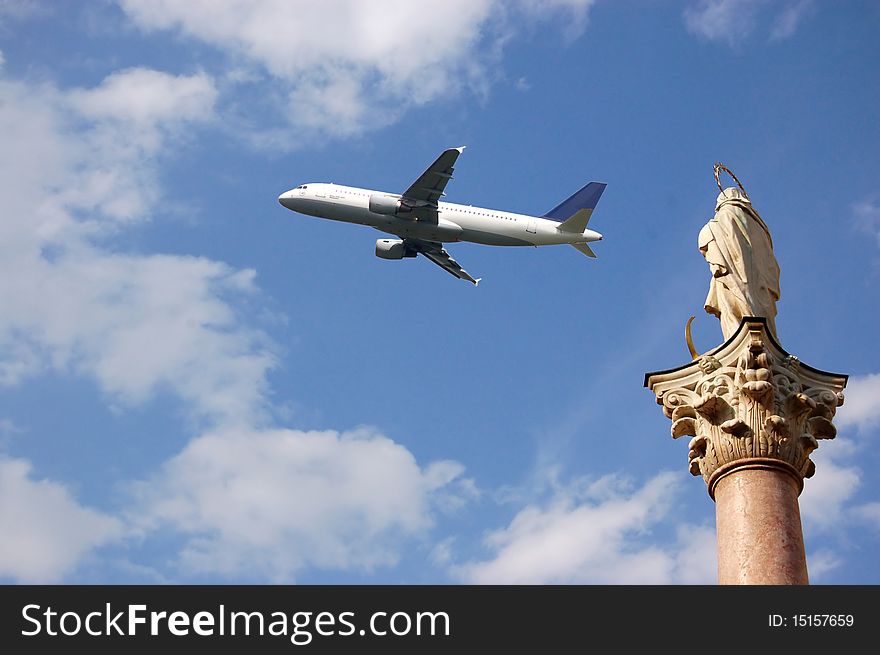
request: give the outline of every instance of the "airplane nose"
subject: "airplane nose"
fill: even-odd
[[[278,198],[279,203],[286,208],[290,209],[294,209],[293,204],[293,197],[292,192],[288,191],[281,194]]]

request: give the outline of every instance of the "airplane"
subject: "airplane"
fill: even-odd
[[[398,194],[326,183],[303,184],[279,195],[279,203],[286,208],[305,215],[369,226],[399,238],[376,240],[375,255],[383,259],[398,260],[422,255],[454,276],[477,285],[481,278],[474,278],[455,261],[443,247],[444,243],[463,241],[496,246],[533,246],[569,244],[588,257],[597,257],[588,244],[604,237],[586,226],[607,184],[590,182],[544,215],[539,217],[441,201],[458,157],[465,150],[462,146],[445,150],[407,190]]]

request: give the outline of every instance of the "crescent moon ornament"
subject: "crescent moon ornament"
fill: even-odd
[[[693,342],[692,338],[691,329],[691,325],[696,316],[691,316],[686,323],[685,332],[686,343],[693,360],[697,360],[699,358],[699,354],[696,349]]]

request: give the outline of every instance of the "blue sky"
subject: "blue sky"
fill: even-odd
[[[778,327],[782,345],[813,367],[851,374],[836,441],[822,443],[801,501],[811,579],[821,583],[878,583],[880,359],[876,345],[880,272],[880,194],[877,190],[880,89],[877,3],[786,0],[356,2],[179,2],[148,0],[59,3],[0,1],[0,251],[0,580],[9,582],[700,583],[714,581],[714,508],[702,481],[687,474],[687,444],[675,442],[642,376],[687,361],[682,326],[693,313],[696,346],[705,351],[722,340],[718,322],[701,311],[709,277],[695,237],[714,209],[713,162],[722,160],[736,172],[771,229],[782,272]],[[605,235],[592,261],[570,248],[508,249],[456,243],[448,249],[481,283],[478,289],[450,277],[423,259],[386,262],[372,256],[378,232],[294,215],[277,204],[278,193],[304,182],[321,180],[400,192],[445,148],[465,144],[448,200],[541,215],[590,179],[609,183],[590,225]]]

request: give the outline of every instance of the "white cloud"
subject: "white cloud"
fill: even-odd
[[[121,5],[135,23],[148,30],[171,29],[227,51],[235,61],[242,58],[264,68],[271,77],[281,81],[288,94],[288,117],[294,127],[315,129],[341,135],[387,124],[402,109],[429,101],[444,93],[456,94],[466,79],[480,69],[475,47],[481,36],[481,26],[491,13],[493,0],[455,0],[439,3],[414,3],[407,0],[383,0],[367,3],[351,0],[316,3],[296,3],[276,1],[250,2],[196,0],[192,2],[121,0]]]
[[[880,374],[870,374],[863,376],[857,376],[849,378],[844,394],[845,400],[844,405],[838,409],[835,420],[839,428],[858,427],[862,432],[880,423]]]
[[[490,559],[453,566],[454,573],[469,583],[492,584],[594,583],[605,584],[661,584],[674,582],[707,583],[715,579],[714,535],[710,529],[681,526],[675,543],[665,548],[642,538],[665,519],[673,504],[680,475],[665,472],[650,480],[641,489],[631,490],[614,476],[607,476],[586,487],[579,483],[558,490],[551,502],[544,506],[532,504],[520,511],[507,527],[490,533],[485,544],[494,553]]]
[[[837,555],[828,550],[822,550],[811,554],[807,558],[808,572],[811,583],[820,582],[831,572],[840,567],[843,562]]]
[[[828,530],[838,528],[846,519],[845,511],[850,500],[855,494],[861,483],[861,474],[858,468],[839,464],[837,459],[845,456],[854,449],[853,443],[837,438],[834,442],[828,443],[812,453],[811,457],[816,465],[816,474],[804,482],[804,488],[799,501],[802,516],[808,529]]]
[[[38,0],[0,0],[0,21],[5,18],[21,19],[44,12],[45,9]]]
[[[336,71],[332,75],[328,75],[319,80],[304,81],[294,87],[288,95],[288,114],[297,127],[322,131],[329,128],[328,120],[332,121],[332,131],[340,136],[350,135],[368,128],[377,128],[395,120],[398,109],[387,109],[383,112],[375,113],[365,95],[357,73],[346,71]]]
[[[519,0],[524,8],[536,14],[541,14],[550,11],[566,9],[580,17],[585,16],[590,8],[594,5],[596,0]]]
[[[10,442],[18,435],[22,434],[24,431],[15,424],[12,420],[4,418],[0,418],[0,450],[2,450],[4,445],[8,444]]]
[[[865,200],[853,205],[853,210],[858,228],[876,239],[878,247],[880,244],[880,203],[874,200]]]
[[[669,582],[677,584],[714,584],[717,580],[717,540],[715,528],[711,527],[683,524],[678,527],[677,543],[673,551],[674,563],[671,578]]]
[[[813,5],[813,0],[798,0],[787,5],[775,19],[772,25],[770,39],[774,41],[785,40],[793,35],[804,18]]]
[[[159,390],[171,390],[185,401],[195,416],[221,422],[250,421],[261,408],[265,372],[274,360],[261,346],[261,338],[240,324],[235,309],[223,298],[252,292],[252,271],[234,271],[220,263],[192,257],[114,255],[84,247],[73,254],[65,254],[51,262],[43,260],[28,261],[27,274],[8,283],[0,282],[0,296],[8,310],[0,319],[0,352],[9,352],[6,381],[16,383],[24,373],[33,374],[46,367],[72,371],[92,377],[115,402],[131,405],[142,403]],[[32,371],[15,368],[23,351],[27,352]]]
[[[455,537],[448,537],[435,544],[430,553],[429,558],[432,564],[439,567],[448,567],[453,561],[453,554],[455,543]]]
[[[567,29],[574,34],[581,30],[594,0],[520,0],[516,3],[504,3],[499,0],[450,0],[430,3],[405,0],[335,0],[318,3],[309,2],[217,0],[118,0],[131,20],[145,30],[171,30],[218,48],[228,55],[230,68],[240,75],[243,62],[264,72],[271,78],[272,93],[264,94],[275,102],[303,141],[311,132],[344,136],[387,125],[409,109],[442,97],[451,98],[467,88],[478,94],[485,89],[503,43],[510,35],[509,13],[522,12],[532,21],[563,14],[570,17]],[[253,74],[244,76],[252,84]]]
[[[373,430],[306,432],[281,429],[261,431],[230,430],[200,436],[164,465],[158,475],[137,486],[139,522],[148,530],[166,525],[188,537],[179,562],[183,571],[289,581],[304,567],[369,570],[396,562],[407,538],[426,532],[432,525],[431,512],[438,492],[451,493],[463,467],[452,461],[438,461],[422,469],[408,450]]]
[[[217,92],[212,80],[204,74],[174,76],[163,72],[141,68],[133,68],[111,74],[97,87],[90,89],[75,89],[63,95],[63,104],[77,113],[83,121],[70,127],[81,129],[80,136],[89,156],[95,161],[81,166],[79,183],[60,192],[58,201],[65,206],[86,211],[97,210],[116,220],[129,220],[150,214],[159,199],[159,184],[157,180],[157,161],[171,141],[179,148],[186,142],[186,128],[212,121]]]
[[[121,121],[136,129],[161,125],[166,128],[188,122],[198,122],[210,117],[217,94],[213,81],[203,73],[190,76],[176,76],[150,69],[137,67],[115,72],[104,79],[98,87],[87,89],[76,89],[69,94],[71,104],[85,116],[94,119],[108,119]]]
[[[163,390],[176,396],[193,417],[206,420],[211,430],[192,441],[145,484],[137,486],[139,517],[127,527],[148,540],[150,529],[169,528],[185,537],[179,563],[189,570],[243,575],[252,579],[290,579],[303,565],[366,569],[395,561],[403,537],[420,535],[431,527],[433,512],[453,512],[477,493],[471,481],[460,478],[461,465],[443,460],[421,468],[407,449],[372,431],[305,433],[288,430],[261,430],[269,404],[266,376],[275,359],[265,334],[249,325],[242,311],[258,294],[253,273],[200,257],[123,253],[112,250],[112,236],[133,221],[149,219],[162,195],[157,167],[172,143],[179,148],[181,133],[210,121],[217,92],[206,75],[176,76],[140,68],[114,73],[95,88],[67,90],[0,79],[0,129],[5,135],[0,157],[0,191],[6,199],[0,237],[0,384],[17,385],[45,371],[67,371],[95,381],[111,403],[136,406]],[[67,542],[35,518],[20,539],[6,539],[1,573],[17,579],[58,579],[75,568],[77,561],[121,530],[119,521],[77,506],[60,484],[29,482],[21,462],[3,469],[11,492],[3,494],[4,512],[13,519],[39,501],[49,509],[35,516],[66,514],[83,525],[82,534],[58,520],[58,534],[72,533]],[[36,570],[30,551],[47,560],[44,573]],[[139,97],[144,87],[153,89],[147,97]],[[64,542],[64,556],[54,552]]]
[[[136,23],[148,29],[175,29],[210,44],[235,51],[265,66],[273,76],[294,80],[306,76],[319,78],[335,70],[367,69],[380,75],[379,81],[394,86],[409,86],[423,73],[429,82],[437,75],[443,76],[463,63],[464,55],[478,36],[479,26],[493,5],[490,0],[455,0],[444,3],[413,3],[407,0],[380,0],[367,4],[351,0],[338,0],[320,3],[295,3],[273,0],[254,2],[203,0],[181,3],[170,0],[121,0],[122,7]],[[431,71],[430,64],[438,64],[437,69]]]
[[[57,582],[74,570],[79,562],[97,547],[117,540],[122,534],[121,523],[116,519],[80,505],[61,484],[45,480],[35,480],[30,476],[30,464],[23,460],[0,457],[0,572],[0,576],[22,583],[46,583]]]
[[[0,80],[0,93],[5,100],[0,109],[0,126],[4,134],[4,147],[0,157],[0,182],[6,200],[2,233],[4,245],[31,249],[82,240],[88,231],[115,229],[117,223],[149,216],[160,197],[156,170],[161,156],[172,137],[179,148],[182,128],[210,120],[216,94],[209,79],[203,76],[176,76],[143,69],[130,69],[110,76],[96,89],[75,89],[65,92],[47,84],[40,85]],[[144,83],[161,92],[163,99],[137,109],[127,95],[137,96],[135,89]]]
[[[519,0],[519,3],[527,17],[533,19],[541,19],[561,14],[566,18],[565,38],[570,41],[581,35],[586,25],[589,13],[596,0]]]
[[[266,372],[274,360],[264,336],[242,323],[234,301],[256,294],[253,270],[236,271],[221,263],[197,257],[122,254],[97,246],[93,237],[111,234],[130,221],[148,219],[161,195],[156,166],[165,149],[183,128],[209,119],[216,93],[206,76],[175,76],[139,68],[113,74],[95,89],[63,90],[0,80],[0,128],[6,136],[0,158],[0,191],[6,199],[0,236],[0,384],[11,385],[48,369],[73,371],[94,379],[116,403],[141,403],[163,388],[181,396],[195,416],[225,423],[252,421],[262,408]],[[150,88],[162,98],[142,103],[137,89]]]
[[[749,35],[754,28],[755,12],[760,0],[701,0],[698,4],[685,9],[684,17],[688,30],[701,37],[711,41],[725,41],[732,46],[740,39]]]
[[[812,5],[812,0],[784,0],[781,12],[773,13],[781,5],[767,0],[700,0],[685,9],[684,14],[685,23],[688,31],[709,41],[724,42],[733,47],[748,39],[760,23],[766,22],[769,26],[769,40],[783,40],[792,36]]]
[[[876,529],[880,530],[880,502],[874,501],[858,506],[853,509],[853,514],[859,519],[866,522],[871,525]]]
[[[5,139],[0,154],[0,191],[5,201],[0,233],[0,385],[17,385],[46,370],[70,371],[95,381],[114,403],[141,404],[160,389],[177,395],[193,416],[228,425],[257,420],[264,405],[265,373],[273,361],[264,336],[242,322],[236,308],[240,298],[254,296],[253,271],[236,271],[221,263],[194,257],[116,253],[108,247],[108,237],[131,221],[148,219],[161,196],[157,166],[171,140],[179,146],[179,131],[210,118],[215,94],[209,79],[202,75],[178,76],[135,68],[111,75],[95,89],[61,90],[49,84],[31,84],[0,79],[0,127]],[[119,521],[78,505],[60,483],[29,480],[27,464],[20,460],[2,460],[0,574],[24,581],[55,581],[68,573],[96,546],[122,533]],[[138,93],[143,84],[163,96],[142,106]]]

